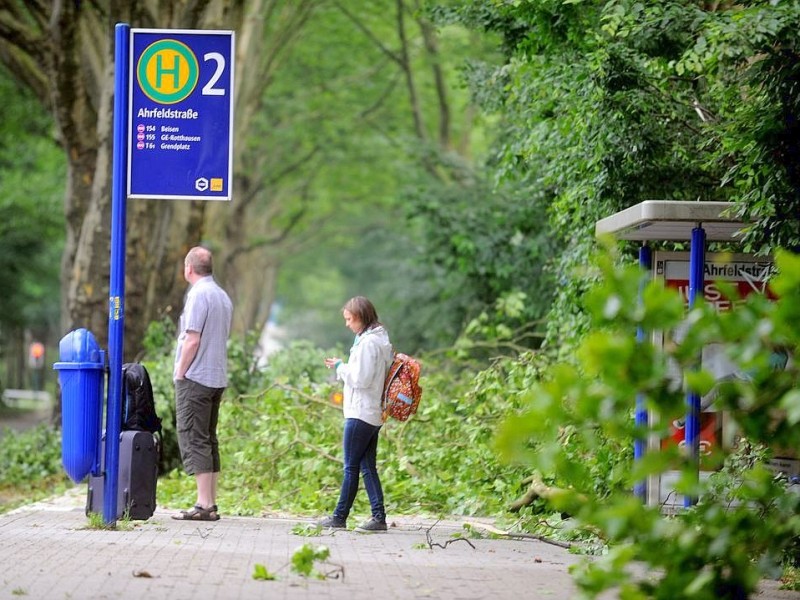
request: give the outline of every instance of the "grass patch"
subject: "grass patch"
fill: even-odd
[[[21,485],[5,484],[0,485],[0,515],[22,506],[64,493],[74,485],[64,474],[57,474],[48,476],[38,481],[25,483]]]
[[[135,524],[130,518],[128,511],[125,511],[121,518],[111,524],[106,523],[102,514],[100,513],[90,512],[87,517],[88,521],[87,528],[93,530],[129,531],[135,529]]]
[[[800,591],[800,570],[798,567],[790,566],[785,566],[781,578],[781,589],[787,590]]]

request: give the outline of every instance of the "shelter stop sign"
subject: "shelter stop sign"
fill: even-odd
[[[128,169],[128,197],[200,200],[231,200],[234,34],[229,31],[130,29],[130,33]]]

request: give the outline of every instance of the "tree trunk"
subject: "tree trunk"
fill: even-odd
[[[280,0],[199,0],[189,3],[176,3],[170,0],[117,2],[106,10],[101,3],[21,3],[0,1],[0,58],[18,80],[35,91],[43,105],[51,109],[67,159],[67,178],[65,194],[66,239],[61,268],[61,322],[64,333],[81,326],[91,330],[103,348],[107,343],[110,261],[111,182],[113,153],[114,23],[127,22],[133,27],[160,27],[178,29],[233,29],[245,47],[239,50],[237,81],[234,166],[241,162],[250,121],[257,114],[276,59],[305,21],[314,3],[307,0],[291,3]],[[125,287],[125,360],[134,360],[141,352],[144,333],[150,321],[166,316],[177,319],[187,285],[182,277],[182,261],[189,248],[204,241],[221,251],[216,265],[225,265],[224,254],[233,253],[249,233],[234,227],[226,234],[225,224],[234,213],[228,203],[209,211],[204,202],[128,200],[127,213]],[[265,25],[270,18],[285,20],[289,27],[275,27],[281,40],[264,54]],[[263,270],[240,268],[239,273],[254,273],[257,288],[262,286]],[[253,324],[246,318],[240,330]],[[245,77],[245,54],[250,63]],[[242,193],[251,193],[247,185],[242,185]],[[249,215],[236,215],[246,221]]]

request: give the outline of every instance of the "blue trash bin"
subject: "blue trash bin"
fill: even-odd
[[[69,477],[76,483],[81,482],[90,472],[99,476],[100,466],[100,447],[105,368],[105,353],[99,347],[92,333],[82,327],[67,334],[59,343],[59,361],[52,366],[57,371],[61,388],[62,408],[62,463]]]

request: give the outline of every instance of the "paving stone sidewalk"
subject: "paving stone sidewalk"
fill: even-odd
[[[127,531],[121,526],[116,530],[91,529],[82,507],[58,502],[41,502],[0,516],[0,598],[87,599],[183,599],[282,598],[378,599],[389,598],[573,598],[577,593],[566,568],[580,559],[555,546],[532,540],[475,539],[448,543],[459,524],[397,520],[386,534],[360,534],[349,530],[309,537],[292,532],[302,520],[266,518],[224,517],[218,522],[183,522],[170,519],[174,511],[158,510],[152,518]],[[328,572],[342,568],[343,576],[325,580],[308,579],[290,571],[290,560],[296,549],[306,543],[330,548],[329,564],[317,564],[317,571]],[[277,574],[278,581],[260,581],[252,578],[256,563]],[[432,541],[447,547],[427,549],[426,532],[429,528]]]
[[[570,599],[579,597],[567,568],[582,559],[562,548],[536,540],[476,539],[455,542],[452,534],[461,530],[461,523],[398,519],[386,534],[360,534],[350,530],[306,538],[293,532],[302,519],[225,517],[216,522],[184,522],[171,519],[172,511],[158,509],[153,517],[128,529],[106,530],[90,528],[81,503],[83,497],[73,494],[67,502],[59,499],[33,504],[0,516],[0,599],[108,599],[187,600],[259,598],[378,600],[387,599],[458,599],[521,598]],[[337,579],[308,579],[290,571],[290,560],[296,549],[307,543],[330,548],[329,562],[315,565],[321,573],[341,571]],[[779,591],[776,582],[766,582],[757,598],[765,600],[800,599],[800,593]],[[252,579],[257,563],[278,576],[276,582]],[[427,531],[434,546],[429,548]]]

